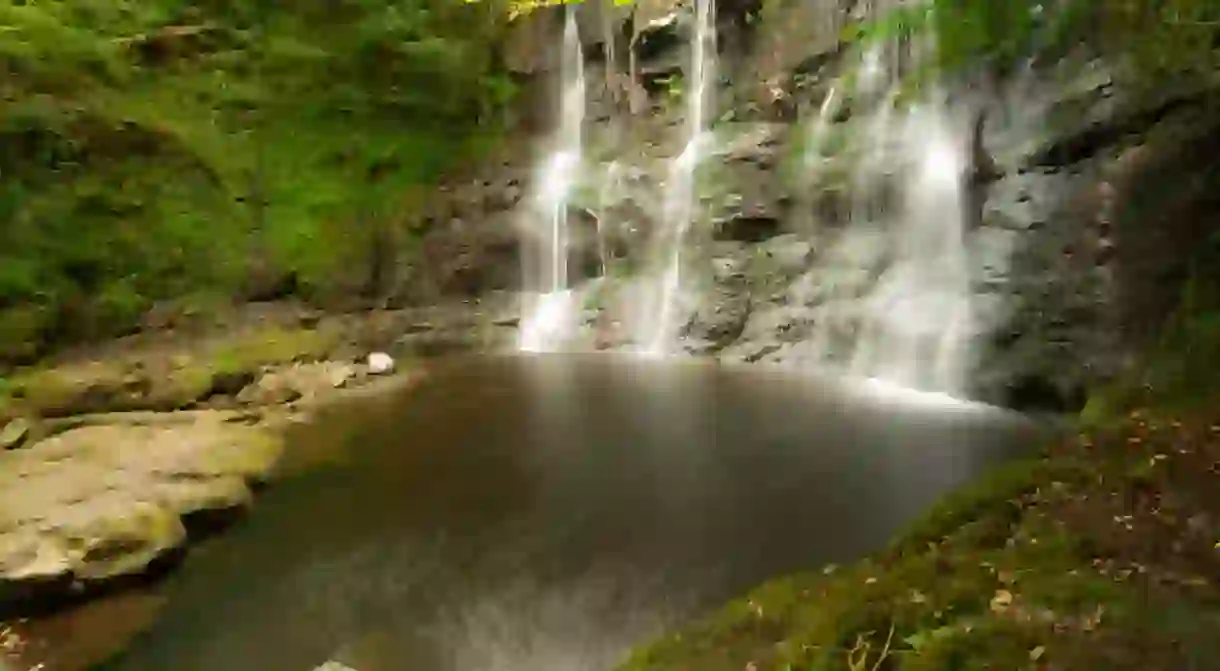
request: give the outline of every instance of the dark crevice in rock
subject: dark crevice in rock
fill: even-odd
[[[777,217],[762,213],[740,214],[718,224],[713,238],[717,241],[735,241],[751,243],[758,243],[780,235],[782,231],[782,221]]]

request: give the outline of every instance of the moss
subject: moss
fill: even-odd
[[[261,366],[299,361],[315,361],[325,358],[339,343],[339,332],[323,329],[289,329],[272,327],[252,331],[219,342],[205,351],[203,365],[215,373],[233,373],[254,370]]]
[[[112,397],[123,393],[129,379],[125,370],[120,364],[101,362],[87,362],[50,368],[37,368],[20,371],[11,378],[11,395],[26,407],[43,416],[53,417],[92,411]]]
[[[0,219],[8,223],[0,232],[0,292],[6,306],[46,306],[51,314],[63,316],[54,335],[67,342],[108,336],[133,326],[148,304],[210,289],[236,298],[263,273],[296,279],[292,289],[307,297],[331,296],[368,281],[367,257],[388,238],[408,248],[414,203],[404,202],[403,193],[432,186],[444,172],[485,151],[504,131],[496,120],[515,92],[495,55],[506,22],[499,12],[429,0],[407,6],[390,1],[365,2],[345,13],[288,3],[257,9],[144,0],[117,8],[91,3],[50,2],[0,6],[0,21],[9,37],[0,47],[8,72],[0,102]],[[0,315],[0,360],[30,361],[33,338]]]
[[[145,410],[165,411],[185,408],[207,396],[214,389],[218,377],[245,374],[255,376],[265,366],[324,359],[340,342],[340,333],[333,330],[290,329],[272,327],[253,330],[205,343],[195,355],[169,356],[163,353],[125,360],[83,362],[25,369],[7,378],[0,388],[0,408],[16,404],[31,413],[47,417],[57,417],[82,413]]]
[[[31,305],[0,310],[0,362],[5,361],[28,362],[34,360],[42,353],[46,332],[50,324],[50,316],[43,307]]]
[[[945,500],[881,553],[847,567],[775,580],[686,629],[636,651],[622,667],[628,671],[695,669],[822,670],[1024,668],[1049,665],[1066,669],[1191,668],[1220,635],[1220,587],[1207,578],[1220,570],[1215,534],[1192,532],[1189,520],[1220,512],[1214,493],[1220,477],[1208,468],[1220,455],[1220,433],[1209,423],[1138,415],[1106,429],[1052,446],[1040,459],[1009,465]]]

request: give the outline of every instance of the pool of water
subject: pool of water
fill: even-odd
[[[279,483],[262,497],[250,520],[193,553],[161,593],[164,603],[155,625],[107,668],[125,671],[307,671],[332,660],[359,671],[414,669],[496,670],[603,669],[612,666],[629,647],[774,575],[848,560],[883,545],[900,526],[979,471],[1034,445],[1041,429],[1013,414],[870,383],[851,383],[782,371],[691,363],[659,364],[630,358],[537,356],[474,359],[446,364],[417,389],[374,403],[336,407],[296,437],[302,443],[322,441],[342,459]]]

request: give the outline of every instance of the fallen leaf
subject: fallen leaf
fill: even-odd
[[[993,612],[1000,613],[1006,611],[1013,601],[1013,595],[1007,590],[998,590],[994,596],[990,603],[990,607]]]
[[[1030,651],[1029,656],[1031,661],[1038,661],[1045,653],[1045,646],[1037,646]]]

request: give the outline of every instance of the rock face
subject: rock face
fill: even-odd
[[[243,510],[251,501],[250,485],[266,477],[281,451],[279,440],[265,429],[227,421],[227,415],[200,412],[188,423],[152,426],[90,426],[67,431],[22,450],[0,453],[0,612],[41,598],[53,598],[125,576],[141,573],[182,547],[192,520]]]
[[[960,175],[971,312],[965,395],[1025,410],[1078,410],[1088,387],[1118,374],[1176,303],[1188,250],[1202,244],[1218,217],[1197,175],[1209,173],[1208,150],[1220,148],[1220,129],[1204,111],[1214,108],[1216,92],[1169,82],[1159,91],[1128,94],[1102,64],[1074,57],[997,85],[984,103],[958,96],[967,114],[953,132],[970,141],[970,166]],[[681,351],[730,361],[808,365],[849,361],[859,341],[864,298],[897,251],[883,243],[884,225],[870,212],[851,218],[856,160],[844,139],[869,136],[863,101],[848,98],[814,130],[810,125],[843,68],[841,30],[861,3],[811,3],[767,14],[752,2],[721,4],[720,59],[713,147],[699,168],[697,217],[684,252],[685,301],[677,307]],[[643,269],[657,267],[649,244],[664,229],[666,169],[684,147],[684,105],[674,100],[663,83],[685,66],[691,3],[660,2],[637,11],[636,24],[618,14],[583,19],[588,89],[584,174],[572,197],[569,274],[590,296],[578,346],[605,349],[632,345],[633,283]],[[430,298],[531,290],[519,260],[531,238],[527,204],[538,151],[517,153],[447,191],[427,239],[438,245],[421,273]],[[634,34],[637,89],[625,98],[615,87],[628,72],[623,34]],[[536,26],[530,40],[556,46],[561,22],[555,17]],[[826,148],[816,163],[801,163],[804,144],[814,131]],[[877,177],[877,209],[893,206],[893,180]],[[529,72],[553,80],[554,57],[548,56]],[[615,44],[615,60],[597,59],[606,43]]]

